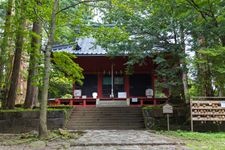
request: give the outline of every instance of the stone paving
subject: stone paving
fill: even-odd
[[[186,150],[189,149],[185,147],[183,142],[176,139],[173,139],[158,135],[145,130],[96,130],[90,131],[89,129],[89,131],[77,140],[75,141],[71,141],[71,150],[73,149],[80,150],[146,150],[150,149],[157,150],[155,149],[162,150],[171,150],[184,149]]]
[[[53,150],[57,149],[79,150],[187,150],[190,148],[185,147],[184,143],[177,139],[170,138],[160,135],[155,134],[145,130],[86,130],[84,135],[77,139],[73,139],[61,141],[53,141],[46,143],[42,141],[38,141],[28,144],[21,145],[7,146],[0,145],[0,150],[15,150],[13,149],[22,150],[33,150],[31,149],[40,150]]]

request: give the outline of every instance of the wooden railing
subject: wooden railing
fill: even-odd
[[[63,98],[52,99],[48,101],[48,104],[52,106],[61,105],[72,105],[85,107],[88,106],[96,106],[96,101],[97,99],[89,97],[87,98],[73,98],[61,99]],[[132,102],[132,98],[135,98],[133,97],[129,97],[130,101],[130,106],[138,107],[146,105],[157,105],[165,103],[167,100],[167,98],[155,98],[139,97],[134,97],[138,99],[138,101],[136,102]],[[113,101],[111,100],[118,101],[127,101],[127,98],[99,98],[100,102],[101,100],[108,101]]]

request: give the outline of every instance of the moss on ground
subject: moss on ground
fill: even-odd
[[[150,106],[145,106],[141,109],[149,110],[153,110],[162,109],[163,105],[155,105],[157,106],[152,105]]]
[[[21,107],[17,107],[14,109],[0,109],[0,112],[20,112],[35,111],[39,111],[39,108],[29,109]],[[56,111],[63,110],[67,111],[73,109],[73,106],[59,105],[60,106],[48,107],[48,109],[46,110],[51,111]]]
[[[32,131],[27,133],[19,134],[1,134],[0,139],[0,145],[8,146],[15,145],[24,144],[28,144],[36,141],[40,141],[40,140],[45,142],[46,143],[53,141],[62,141],[72,139],[76,139],[83,135],[84,133],[85,132],[77,131],[70,131],[61,129],[57,129],[59,130],[56,130],[49,132],[48,137],[44,139],[40,139],[38,136],[38,132],[36,131]]]

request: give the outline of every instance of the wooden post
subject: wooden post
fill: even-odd
[[[75,83],[73,83],[72,91],[73,99],[75,97],[74,94],[75,87]]]
[[[163,108],[163,113],[166,114],[167,120],[167,126],[168,132],[170,130],[169,119],[169,114],[172,114],[173,112],[173,106],[168,104],[168,103],[164,105]]]
[[[57,99],[56,101],[56,105],[60,105],[61,103],[60,99]]]
[[[97,88],[98,94],[98,98],[101,98],[102,96],[102,87],[103,77],[102,72],[99,72],[98,75],[98,90]]]
[[[152,81],[151,85],[152,83],[153,96],[152,95],[153,100],[153,104],[156,105],[157,105],[157,102],[155,98],[155,91],[156,93],[155,88],[155,78],[154,69],[154,65],[152,61],[152,65],[151,78],[151,83]]]
[[[129,88],[129,76],[127,75],[125,75],[124,80],[125,78],[124,87],[126,94],[127,92],[127,97],[130,97]]]
[[[167,112],[167,129],[169,132],[170,128],[170,126],[169,123],[170,125],[169,120],[169,114]]]
[[[142,98],[140,101],[140,105],[143,106],[144,103]]]
[[[86,99],[84,99],[83,102],[83,106],[86,107]]]
[[[153,91],[153,97],[152,95],[153,101],[153,105],[156,105],[157,103],[155,97],[155,80],[154,67],[154,63],[152,59],[151,61],[151,87]]]
[[[73,101],[74,100],[70,99],[69,104],[71,107],[73,105]]]
[[[193,133],[193,124],[192,111],[192,100],[190,100],[190,113],[191,125],[191,130]]]

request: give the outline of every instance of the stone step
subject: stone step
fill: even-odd
[[[102,119],[100,120],[109,119],[120,119],[118,120],[123,119],[123,120],[126,119],[134,119],[143,118],[143,116],[141,115],[111,115],[113,114],[107,115],[95,115],[91,114],[93,115],[89,115],[85,114],[87,115],[76,116],[72,116],[69,118],[74,119],[93,119],[97,120]]]
[[[117,107],[106,107],[108,108],[100,107],[76,107],[73,109],[80,110],[116,110],[114,109],[119,110],[140,110],[140,107],[123,107],[125,108]]]
[[[71,122],[67,124],[68,126],[73,125],[76,127],[79,125],[84,126],[97,126],[95,125],[101,126],[105,126],[103,125],[108,126],[119,126],[117,127],[122,126],[144,126],[144,121],[139,121],[137,122],[112,122],[114,123],[110,122],[94,122],[96,123],[86,122],[87,123],[83,122]]]
[[[143,129],[144,127],[144,122],[142,114],[141,108],[131,108],[123,107],[125,108],[119,107],[97,107],[95,108],[76,108],[74,109],[66,126],[69,129],[77,129],[75,130],[86,129]]]
[[[85,116],[71,116],[70,119],[86,119],[84,118],[91,119],[118,119],[116,118],[123,119],[129,119],[142,118],[142,115],[130,115],[124,116],[126,115],[121,116],[119,115],[108,115],[104,116],[100,115],[89,115],[91,116],[87,115],[83,115]]]
[[[92,111],[85,111],[81,110],[83,111],[77,110],[79,111],[75,111],[71,114],[84,113],[126,113],[124,114],[129,113],[136,113],[134,114],[138,113],[142,113],[142,111],[141,111],[133,110],[135,111],[129,110],[131,111],[123,110],[125,111],[121,110],[106,110]]]
[[[71,114],[71,117],[75,116],[73,117],[80,116],[84,117],[87,116],[102,116],[100,117],[108,116],[106,117],[111,116],[139,116],[137,117],[142,116],[142,113],[136,112],[138,113],[112,113],[108,112],[102,113],[83,113],[77,112],[79,113],[75,113]]]
[[[70,117],[72,118],[87,117],[91,118],[89,117],[95,117],[97,118],[104,117],[102,118],[107,117],[105,118],[112,117],[132,117],[130,118],[135,117],[140,117],[143,115],[141,114],[75,114]]]
[[[114,109],[116,110],[97,110],[93,111],[91,110],[89,111],[85,110],[87,111],[79,110],[72,112],[74,113],[79,113],[77,112],[82,113],[142,113],[142,111],[135,110],[131,111],[133,110],[118,110]]]
[[[145,121],[142,119],[137,119],[133,120],[135,119],[123,120],[116,119],[110,120],[112,119],[105,120],[107,119],[101,120],[94,120],[86,119],[88,120],[83,119],[85,120],[73,120],[69,122],[72,123],[135,123],[139,122],[137,123]]]
[[[86,109],[84,108],[76,108],[73,110],[78,110],[80,112],[106,112],[104,111],[109,112],[141,112],[143,111],[139,108],[123,107],[96,107],[92,108],[91,106],[91,108],[87,107]]]
[[[68,126],[67,129],[74,130],[126,130],[137,129],[135,130],[140,129],[144,129],[144,126],[140,125],[141,126],[107,126],[103,125],[105,126]]]
[[[142,121],[144,119],[139,119],[142,117],[138,118],[120,118],[120,119],[113,117],[115,118],[101,118],[103,119],[99,118],[74,118],[76,119],[72,118],[70,120],[71,122],[80,121],[87,121],[91,122],[92,120],[92,122],[103,121],[112,121],[110,122],[118,121],[122,121],[120,120],[127,121],[140,121],[138,120]]]

